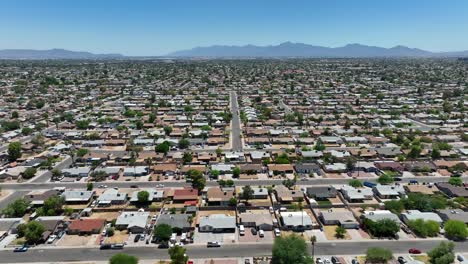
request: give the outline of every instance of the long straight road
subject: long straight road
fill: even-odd
[[[241,135],[240,119],[239,112],[238,101],[236,92],[232,91],[230,94],[230,98],[231,102],[230,104],[232,116],[231,125],[231,129],[232,151],[242,151],[243,149]]]
[[[113,255],[120,252],[136,256],[142,260],[169,259],[168,252],[166,249],[158,249],[155,247],[144,246],[142,247],[128,247],[122,250],[100,250],[96,248],[31,248],[28,252],[22,253],[13,253],[12,250],[8,251],[4,250],[0,251],[0,263],[54,262],[91,261],[104,261],[109,259]],[[364,254],[369,247],[380,247],[390,249],[396,254],[407,253],[409,248],[417,248],[426,252],[437,246],[443,240],[437,239],[422,239],[418,240],[412,240],[392,241],[384,240],[362,241],[352,241],[318,242],[315,246],[315,255],[359,255]],[[219,248],[207,248],[201,245],[191,245],[187,246],[187,254],[191,259],[210,258],[246,257],[271,255],[272,243],[249,243],[247,244],[236,244],[224,245]],[[456,252],[468,252],[468,243],[460,242],[456,244]],[[308,242],[309,252],[311,252],[311,246]]]

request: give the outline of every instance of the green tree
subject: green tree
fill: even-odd
[[[459,177],[450,177],[449,181],[447,182],[450,184],[456,186],[462,186],[463,184],[463,182],[461,178]]]
[[[337,226],[335,230],[335,237],[340,239],[345,237],[345,236],[347,232],[345,228],[341,226]]]
[[[88,182],[87,185],[87,191],[92,191],[94,187],[94,186],[92,182]]]
[[[175,246],[171,248],[169,248],[168,252],[171,259],[171,264],[186,264],[188,260],[188,256],[186,254],[186,249],[180,246]]]
[[[171,134],[173,130],[171,126],[165,126],[163,129],[165,133],[167,136]]]
[[[154,236],[155,236],[161,241],[168,241],[170,238],[172,234],[172,228],[170,225],[166,224],[158,224],[154,229]]]
[[[22,176],[24,179],[30,179],[34,177],[36,175],[37,169],[32,167],[27,168],[23,173]]]
[[[35,221],[31,221],[26,224],[26,227],[24,231],[24,235],[26,240],[28,244],[35,244],[39,242],[41,240],[43,232],[45,231],[45,227],[39,222]]]
[[[231,197],[229,201],[229,205],[232,206],[236,206],[237,204],[237,199],[235,197]]]
[[[399,214],[404,210],[404,205],[401,201],[397,200],[390,200],[384,202],[385,208],[385,209],[389,210],[393,213],[398,215]]]
[[[147,203],[149,198],[149,192],[145,191],[141,191],[137,193],[137,196],[138,202],[142,204],[143,203]]]
[[[189,147],[190,145],[190,143],[188,139],[184,138],[182,139],[178,142],[178,144],[179,148],[181,149],[185,149]]]
[[[170,149],[170,145],[168,141],[164,141],[163,143],[159,144],[155,147],[155,151],[158,153],[162,153],[166,154],[168,153]]]
[[[353,187],[356,188],[362,187],[363,185],[361,181],[356,179],[353,179],[349,181],[348,184]]]
[[[377,181],[379,181],[377,182],[383,185],[387,185],[390,184],[394,182],[394,180],[392,176],[386,173],[383,174],[379,177]]]
[[[314,147],[315,150],[318,151],[323,151],[327,148],[326,147],[323,143],[321,139],[318,139],[315,146]]]
[[[445,224],[444,226],[445,234],[448,238],[455,240],[465,240],[468,236],[468,230],[466,225],[463,221],[455,220],[448,220]]]
[[[114,236],[115,232],[114,228],[110,227],[106,229],[106,234],[109,238],[110,237]]]
[[[18,199],[8,205],[7,206],[2,212],[7,217],[13,218],[14,217],[23,217],[27,210],[28,210],[29,206],[30,205],[28,201],[22,198],[20,199]]]
[[[210,173],[213,178],[217,179],[219,177],[220,173],[220,171],[216,170],[211,170]]]
[[[8,146],[8,157],[10,161],[15,161],[21,157],[22,156],[21,147],[22,146],[21,142],[11,142]]]
[[[455,258],[454,249],[454,244],[451,242],[447,242],[443,241],[435,248],[428,252],[429,259],[429,263],[434,264],[449,264],[454,263]]]
[[[112,256],[109,261],[109,264],[138,264],[138,260],[139,261],[137,257],[128,255],[123,253],[119,253]]]
[[[233,177],[237,177],[236,178],[240,176],[241,171],[239,167],[235,167],[233,170]]]
[[[301,237],[297,235],[293,234],[288,236],[275,238],[272,251],[272,264],[288,264],[292,263],[299,264],[313,264],[313,260],[310,256],[307,251],[307,246],[305,240]]]
[[[28,127],[23,127],[21,131],[22,134],[25,135],[31,135],[33,131],[34,130]]]
[[[389,250],[384,248],[374,247],[370,247],[366,252],[366,262],[373,263],[386,263],[392,259],[393,257],[393,253]]]
[[[254,190],[248,185],[247,185],[242,188],[242,193],[240,194],[240,198],[246,201],[247,204],[249,200],[253,198]]]
[[[376,220],[378,221],[373,221],[369,219],[365,219],[364,221],[364,225],[366,229],[367,230],[375,237],[395,237],[398,232],[400,228],[399,224],[395,221],[391,219],[387,219]]]
[[[421,237],[433,237],[437,236],[440,230],[440,226],[439,225],[436,221],[430,220],[425,221],[424,219],[415,219],[417,220],[412,220],[408,222],[408,227],[417,235]]]
[[[206,184],[206,180],[202,172],[199,172],[201,171],[191,169],[187,172],[187,176],[192,179],[192,187],[199,190],[199,191],[203,190]]]
[[[192,162],[193,156],[190,152],[184,152],[183,156],[183,160],[184,164]]]
[[[87,149],[81,148],[79,149],[78,149],[76,154],[78,157],[82,157],[86,155],[89,151]]]

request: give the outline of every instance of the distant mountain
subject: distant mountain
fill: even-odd
[[[166,56],[181,57],[441,57],[446,56],[451,57],[468,56],[468,51],[456,52],[449,52],[437,53],[414,48],[409,48],[405,46],[397,46],[390,48],[386,48],[356,44],[349,44],[345,46],[333,48],[320,46],[316,46],[302,43],[285,42],[278,45],[260,46],[251,45],[241,46],[227,46],[219,45],[207,47],[198,47],[188,50],[177,51],[169,54]]]
[[[30,59],[34,60],[51,59],[106,59],[123,58],[124,56],[120,54],[95,54],[88,52],[83,52],[73,51],[62,49],[39,50],[21,49],[6,49],[4,50],[0,50],[0,59]]]

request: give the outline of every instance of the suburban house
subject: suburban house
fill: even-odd
[[[75,178],[79,178],[88,177],[88,176],[91,171],[91,167],[87,166],[85,167],[76,167],[72,168],[64,169],[61,171],[63,175],[63,176],[68,177]]]
[[[298,212],[281,212],[280,214],[283,227],[285,230],[300,231],[309,230],[313,229],[313,223],[310,217],[306,212],[302,211]]]
[[[298,163],[295,165],[295,169],[297,173],[306,174],[316,173],[317,175],[321,175],[322,173],[322,171],[319,165],[315,163]]]
[[[440,216],[436,213],[432,212],[422,212],[418,210],[407,210],[406,212],[402,213],[401,212],[401,217],[402,221],[406,224],[413,220],[422,219],[426,221],[429,220],[435,221],[441,225],[443,221]]]
[[[174,203],[181,203],[188,204],[192,205],[197,204],[198,198],[198,190],[193,188],[183,188],[185,189],[180,189],[174,190],[173,199]]]
[[[79,218],[81,219],[73,220],[71,221],[68,227],[68,231],[66,231],[70,234],[85,235],[95,234],[99,234],[100,232],[103,228],[106,222],[106,219],[101,219],[83,218]]]
[[[162,214],[160,215],[159,215],[157,220],[156,225],[162,224],[166,224],[172,226],[170,227],[177,229],[182,231],[180,232],[187,232],[191,230],[191,224],[188,219],[192,216],[188,214]]]
[[[164,198],[164,190],[150,189],[145,189],[138,191],[134,191],[131,196],[130,201],[130,202],[134,203],[138,202],[138,193],[142,191],[145,191],[149,193],[148,200],[148,202],[157,201],[162,201]]]
[[[97,198],[98,204],[98,206],[109,206],[114,205],[123,204],[127,202],[127,194],[125,193],[121,193],[116,189],[111,188],[106,190]]]
[[[307,187],[306,189],[306,193],[309,198],[313,198],[319,200],[325,200],[329,198],[335,198],[337,194],[337,190],[332,186],[313,186],[311,187]]]
[[[460,209],[444,209],[438,211],[438,215],[442,218],[443,221],[454,220],[456,220],[464,222],[466,224],[468,224],[468,212],[466,212]]]
[[[276,195],[277,200],[282,203],[289,203],[299,201],[303,201],[304,199],[304,195],[302,191],[300,190],[291,190],[286,187],[283,185],[277,185],[274,190]]]
[[[122,230],[125,229],[132,233],[143,233],[146,229],[146,227],[150,213],[148,212],[143,212],[140,211],[136,212],[122,212],[118,217],[115,224],[116,229]]]
[[[344,228],[349,229],[356,229],[359,227],[359,223],[355,218],[351,211],[335,211],[331,209],[329,210],[320,212],[319,217],[319,218],[323,223],[325,225],[338,225]]]
[[[270,231],[274,228],[274,223],[272,215],[268,212],[261,213],[245,212],[246,213],[241,213],[239,216],[239,223],[245,226],[246,227],[251,227],[255,228],[259,230]]]
[[[362,219],[368,219],[374,221],[378,221],[384,219],[389,219],[394,221],[398,223],[402,223],[396,214],[394,214],[388,210],[376,210],[374,211],[365,211],[361,216]]]
[[[66,190],[61,194],[64,198],[66,203],[72,204],[89,203],[91,199],[94,195],[95,193],[94,191],[80,190]]]
[[[400,185],[384,185],[378,184],[372,188],[373,192],[377,195],[376,196],[382,199],[395,199],[404,195],[405,195],[405,189]]]
[[[202,232],[225,233],[231,233],[235,232],[236,228],[236,217],[223,214],[212,214],[212,215],[200,217],[199,222],[199,231]]]
[[[231,189],[218,187],[213,187],[209,188],[206,194],[206,198],[208,205],[215,205],[226,206],[230,204],[230,200],[235,197],[235,195],[234,188]]]
[[[357,203],[362,202],[365,200],[372,200],[373,198],[373,193],[372,189],[366,188],[355,188],[351,186],[344,185],[341,189],[341,191],[344,197],[348,202],[353,203]]]
[[[253,199],[267,199],[269,194],[268,193],[268,189],[264,187],[251,187],[251,188],[253,191]]]
[[[436,183],[436,185],[439,189],[441,191],[447,195],[451,197],[463,197],[468,198],[468,187],[456,186],[452,185],[448,183]]]

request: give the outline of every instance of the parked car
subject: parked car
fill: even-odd
[[[457,260],[461,262],[464,262],[465,260],[464,256],[460,255],[457,255]]]
[[[406,258],[405,260],[403,256],[399,256],[397,259],[398,263],[403,264],[407,262]]]
[[[338,257],[334,256],[332,256],[331,261],[333,264],[341,264],[341,263]]]
[[[100,247],[101,250],[105,250],[113,248],[112,247],[112,245],[110,244],[102,244]]]
[[[356,259],[352,259],[351,264],[360,264],[358,260]]]
[[[414,248],[412,248],[407,251],[411,254],[421,254],[422,253],[421,250]]]
[[[52,244],[55,240],[57,237],[56,235],[50,235],[46,242],[48,244]]]
[[[165,242],[164,242],[158,245],[159,250],[160,249],[165,249],[169,248],[169,244]]]
[[[279,228],[275,228],[274,231],[275,236],[277,237],[281,236],[281,232]]]
[[[262,237],[263,238],[265,234],[263,230],[260,229],[259,232],[259,237]]]
[[[138,186],[136,185],[131,185],[130,188],[138,188]]]
[[[208,248],[215,247],[220,247],[221,245],[219,242],[215,241],[213,242],[208,242],[207,245]]]
[[[394,181],[402,181],[402,178],[400,177],[394,177]]]
[[[117,244],[113,244],[111,245],[111,249],[123,249],[124,248],[124,244],[123,243],[119,243]]]
[[[320,258],[316,258],[316,264],[324,264],[322,259]]]
[[[134,239],[134,241],[135,243],[139,241],[141,236],[140,234],[137,234]]]
[[[25,252],[27,251],[29,247],[27,245],[23,245],[23,246],[15,248],[14,251],[15,252]]]
[[[251,231],[252,235],[257,235],[257,230],[255,228],[251,228]]]

